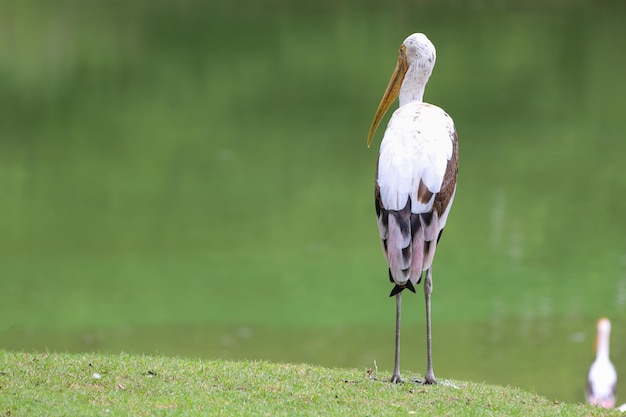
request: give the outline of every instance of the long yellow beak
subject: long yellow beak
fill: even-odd
[[[406,57],[406,49],[404,45],[400,46],[398,61],[385,92],[378,107],[371,125],[367,141],[368,148],[370,147],[373,137],[380,122],[393,102],[395,101],[399,94],[400,89],[406,73],[408,69],[408,65]]]

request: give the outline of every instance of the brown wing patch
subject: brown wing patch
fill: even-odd
[[[418,187],[417,198],[420,203],[425,204],[429,202],[432,197],[433,193],[430,191],[428,189],[421,179]]]
[[[452,136],[453,153],[447,165],[442,184],[441,190],[436,196],[434,201],[433,210],[440,216],[442,215],[449,204],[454,192],[457,180],[458,166],[458,143],[456,129]]]

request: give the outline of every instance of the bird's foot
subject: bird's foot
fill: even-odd
[[[404,383],[404,381],[401,377],[399,373],[397,374],[394,373],[391,378],[390,381],[390,382],[395,384],[400,383]]]
[[[413,378],[410,380],[414,383],[422,385],[439,385],[456,389],[460,389],[461,388],[449,380],[445,380],[441,381],[435,380],[434,382],[430,382],[425,379],[421,379]],[[626,408],[625,406],[625,410],[626,412]]]
[[[415,379],[413,379],[413,382],[423,385],[433,385],[438,383],[433,374],[428,374],[427,372],[427,374],[423,380]]]

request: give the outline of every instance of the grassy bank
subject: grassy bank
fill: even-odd
[[[22,353],[0,351],[0,415],[20,416],[25,415],[80,415],[84,416],[107,415],[390,415],[535,415],[554,416],[606,415],[606,411],[585,405],[560,403],[514,388],[459,381],[433,386],[422,386],[412,383],[393,385],[382,381],[388,373],[362,369],[331,369],[299,364],[278,364],[263,362],[234,362],[126,355]],[[406,373],[404,377],[419,377]]]

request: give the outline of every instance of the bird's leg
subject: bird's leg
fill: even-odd
[[[392,383],[402,383],[403,381],[400,374],[400,366],[399,362],[400,358],[400,329],[401,307],[401,300],[402,292],[396,293],[396,319],[395,342],[395,354],[394,369],[393,374],[391,380]]]
[[[432,349],[431,326],[431,305],[432,283],[432,273],[430,268],[426,271],[424,283],[424,290],[426,311],[427,349],[427,368],[423,384],[436,384],[437,382],[434,374],[432,360]]]

